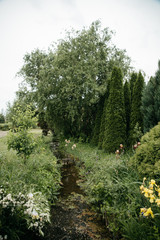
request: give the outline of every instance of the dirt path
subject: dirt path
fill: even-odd
[[[8,131],[0,131],[0,138],[5,137],[7,135]]]

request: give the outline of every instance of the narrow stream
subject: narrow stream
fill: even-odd
[[[107,229],[104,224],[95,212],[91,210],[90,206],[86,203],[84,194],[83,190],[79,187],[77,183],[80,179],[77,168],[76,169],[75,163],[72,159],[67,156],[61,157],[60,162],[62,165],[61,169],[62,179],[61,178],[62,186],[59,198],[55,206],[53,206],[51,213],[52,214],[51,225],[48,230],[47,235],[45,239],[50,240],[93,240],[110,240],[109,235]]]

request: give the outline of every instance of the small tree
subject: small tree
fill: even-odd
[[[31,108],[28,104],[25,111],[18,106],[13,110],[15,110],[15,114],[12,118],[12,128],[8,136],[7,142],[8,144],[8,148],[11,149],[16,150],[17,154],[20,155],[26,160],[26,159],[33,151],[36,145],[36,144],[31,133],[29,133],[29,129],[31,129],[35,124],[37,120],[34,116],[35,116],[35,112],[31,110]]]

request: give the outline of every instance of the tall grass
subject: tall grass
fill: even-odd
[[[152,239],[153,234],[156,240],[156,234],[151,223],[152,219],[144,219],[140,217],[140,208],[146,204],[146,201],[141,194],[139,188],[142,183],[141,179],[139,177],[137,170],[133,168],[130,162],[130,158],[133,154],[132,152],[123,154],[118,157],[114,154],[107,154],[88,144],[84,144],[80,143],[76,144],[76,148],[73,150],[71,149],[72,143],[66,147],[66,151],[80,160],[81,161],[77,161],[78,165],[81,165],[80,170],[81,176],[84,180],[81,185],[84,190],[85,190],[88,200],[96,210],[102,215],[105,222],[106,226],[112,234],[112,239],[120,239],[123,237],[130,240],[137,239]]]

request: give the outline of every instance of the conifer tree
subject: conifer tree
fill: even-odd
[[[107,89],[105,95],[103,110],[101,117],[100,128],[99,137],[98,144],[98,148],[101,149],[102,149],[102,146],[104,138],[105,124],[106,111],[107,107],[108,100],[109,94],[110,85],[110,81],[108,81],[108,84]]]
[[[112,72],[112,74],[110,84],[109,98],[108,99],[106,111],[105,116],[105,128],[103,145],[103,149],[107,152],[114,152],[118,148],[120,144],[124,144],[126,140],[126,120],[125,115],[124,96],[122,78],[122,73],[120,68],[115,67]]]
[[[144,78],[140,71],[139,73],[137,79],[134,86],[132,98],[131,108],[131,112],[130,129],[130,144],[134,144],[135,139],[133,139],[133,136],[135,127],[138,127],[143,133],[143,115],[141,110],[142,102],[142,93],[144,86]]]
[[[126,122],[126,129],[127,145],[128,145],[129,130],[130,128],[130,122],[131,106],[131,97],[130,86],[128,82],[126,81],[124,85],[124,100],[125,106]]]
[[[144,90],[142,96],[142,109],[143,115],[144,131],[145,133],[155,126],[156,125],[157,125],[160,120],[160,62],[159,60],[158,67],[159,67],[157,73],[156,71],[155,77],[151,77]]]
[[[158,66],[158,70],[155,75],[155,83],[156,85],[154,97],[155,109],[155,113],[157,121],[157,124],[159,120],[160,122],[160,61],[159,59]]]
[[[131,100],[132,102],[133,91],[135,83],[137,79],[137,73],[133,72],[131,75],[130,82],[130,88],[131,96]]]
[[[97,106],[97,111],[96,116],[95,123],[93,131],[93,135],[91,141],[92,144],[94,145],[98,145],[99,140],[100,128],[101,124],[101,120],[103,112],[104,102],[105,98],[106,97],[102,96]]]

